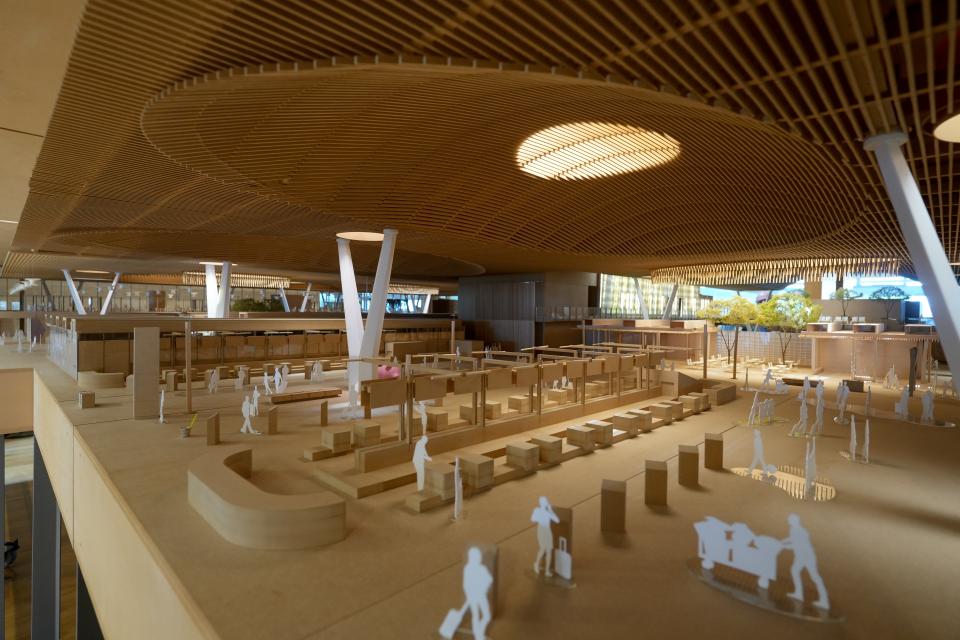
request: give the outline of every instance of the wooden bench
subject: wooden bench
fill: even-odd
[[[269,396],[271,404],[280,404],[338,397],[341,393],[341,390],[337,388],[324,388],[315,390],[275,393]]]

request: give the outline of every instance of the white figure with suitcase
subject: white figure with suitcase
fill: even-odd
[[[560,537],[558,547],[555,551],[555,559],[554,563],[556,572],[560,577],[568,581],[572,580],[572,557],[568,550],[568,542],[566,537]]]
[[[546,577],[552,576],[551,565],[551,557],[553,553],[553,536],[550,523],[559,523],[560,521],[546,497],[542,496],[539,499],[539,505],[532,511],[531,521],[537,524],[537,536],[539,547],[538,553],[533,566],[535,574],[539,574],[541,557],[544,559]]]
[[[488,598],[488,594],[493,582],[493,578],[490,572],[482,562],[482,554],[480,549],[476,547],[471,547],[468,552],[468,559],[463,572],[463,588],[465,596],[465,602],[459,610],[455,609],[449,610],[439,630],[439,634],[445,639],[449,640],[453,637],[460,625],[464,616],[469,608],[471,615],[471,629],[475,640],[484,640],[486,628],[491,620],[491,614]]]

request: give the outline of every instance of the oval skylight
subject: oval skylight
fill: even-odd
[[[639,171],[667,163],[677,157],[680,151],[680,143],[672,137],[634,126],[599,122],[581,122],[560,125],[541,130],[527,138],[517,150],[516,161],[522,171],[541,178],[570,180],[602,177]]]

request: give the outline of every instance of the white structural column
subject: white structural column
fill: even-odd
[[[387,296],[392,270],[392,265],[398,230],[392,229],[384,229],[384,234],[369,308],[360,351],[362,357],[367,358],[376,357],[379,353],[379,345],[383,327]]]
[[[68,269],[62,269],[68,289],[72,298],[78,315],[87,315],[81,298],[74,281]]]
[[[217,299],[217,318],[226,318],[229,314],[229,309],[231,294],[231,264],[228,260],[222,263],[221,270],[220,284]]]
[[[302,300],[299,311],[302,313],[306,311],[306,308],[308,303],[312,285],[312,283],[307,283],[307,287]]]
[[[290,313],[290,306],[283,287],[279,287],[278,291],[284,311],[284,312]]]
[[[645,303],[645,299],[643,295],[639,278],[634,277],[634,281],[639,305],[643,320],[649,320],[649,315],[647,307]]]
[[[864,149],[875,152],[888,194],[893,206],[915,270],[922,284],[933,314],[939,338],[951,368],[955,372],[953,383],[955,390],[960,391],[960,288],[912,174],[900,148],[909,139],[903,132],[891,132],[866,138]]]
[[[113,297],[117,288],[120,275],[122,274],[116,271],[115,276],[109,289],[106,298],[100,311],[100,315],[107,315],[111,306]]]
[[[672,312],[676,296],[678,289],[678,284],[674,283],[673,287],[664,311],[662,318],[664,320],[670,320],[672,316]]]
[[[206,264],[205,269],[206,301],[207,301],[207,318],[216,318],[219,293],[216,277],[216,267],[212,264]]]
[[[350,240],[342,238],[337,238],[340,270],[342,294],[348,345],[348,354],[350,358],[359,358],[364,330],[350,245]]]
[[[430,306],[432,295],[428,293],[425,296],[422,309],[422,313],[425,314],[429,313]]]

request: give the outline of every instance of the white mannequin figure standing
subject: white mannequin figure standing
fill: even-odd
[[[895,367],[891,366],[887,373],[885,377],[884,384],[885,387],[895,389],[899,387],[899,380],[897,375],[895,371]]]
[[[851,416],[850,431],[849,453],[851,461],[856,461],[857,441],[857,434],[856,429],[855,416]]]
[[[254,385],[252,397],[251,410],[251,416],[259,416],[259,411],[258,407],[259,403],[260,395],[258,386]]]
[[[800,404],[800,417],[797,423],[792,428],[788,435],[802,435],[806,432],[808,424],[808,406],[805,401]]]
[[[265,395],[271,395],[270,382],[270,377],[264,369],[263,378],[263,383],[265,390]]]
[[[921,422],[933,422],[934,418],[934,397],[932,388],[928,388],[921,399],[922,409]]]
[[[289,366],[285,364],[281,368],[281,375],[282,389],[285,393],[289,382]]]
[[[864,463],[869,464],[870,433],[870,421],[871,420],[867,419],[865,425],[864,436],[864,440],[862,448],[862,456]]]
[[[909,403],[909,389],[906,385],[902,390],[900,399],[895,406],[895,411],[898,417],[904,420],[908,420]]]
[[[764,451],[762,437],[761,433],[759,429],[754,428],[753,439],[754,454],[748,472],[751,476],[755,468],[759,467],[765,478],[769,475],[764,458]]]
[[[164,408],[165,400],[165,389],[161,389],[160,395],[159,412],[159,424],[165,424]]]
[[[782,395],[789,393],[786,385],[782,379],[777,379],[775,385],[774,393]]]
[[[32,353],[37,343],[37,340],[35,336],[34,336],[31,341],[30,345],[29,346],[29,352],[31,352]]]
[[[761,389],[769,389],[770,385],[773,380],[773,373],[771,368],[768,368],[764,378],[761,385]]]
[[[475,640],[484,640],[486,629],[491,619],[488,597],[489,591],[493,583],[493,577],[487,568],[482,562],[482,554],[480,548],[472,547],[468,552],[468,561],[464,568],[463,577],[463,588],[466,600],[463,609],[464,613],[469,608],[471,615],[471,629]]]
[[[235,380],[235,390],[242,390],[245,384],[245,369],[237,369],[237,376]]]
[[[810,390],[810,384],[809,377],[805,376],[801,390],[798,396],[799,402],[802,404],[806,404],[807,397]]]
[[[416,470],[418,491],[424,491],[425,475],[425,463],[433,460],[427,453],[428,436],[425,434],[420,437],[415,446],[412,462]]]
[[[809,532],[802,526],[799,516],[792,513],[788,518],[789,528],[789,536],[781,541],[784,547],[793,551],[794,557],[791,569],[791,573],[794,589],[788,596],[803,602],[803,585],[801,577],[802,572],[805,568],[818,590],[818,598],[813,605],[826,610],[830,609],[828,594],[818,570],[816,556],[810,538]]]
[[[317,361],[313,363],[311,371],[310,378],[312,382],[320,382],[322,377],[322,367],[321,362]]]
[[[810,434],[819,434],[823,432],[824,418],[824,400],[822,394],[817,394],[817,402],[815,410],[815,420],[810,429]],[[822,383],[821,385],[817,388],[822,388]]]
[[[453,520],[458,521],[463,518],[463,486],[460,462],[460,457],[455,457],[454,474],[454,503]]]
[[[219,376],[218,369],[214,368],[211,373],[208,389],[209,394],[216,394],[219,382]]]
[[[805,460],[804,496],[809,497],[813,494],[816,476],[816,438],[812,438],[807,441]]]
[[[259,431],[253,429],[251,422],[251,403],[249,397],[245,395],[241,411],[244,421],[240,433],[246,433],[260,435]]]
[[[870,410],[872,402],[872,387],[868,387],[865,399],[864,412],[864,417],[869,417],[870,413]]]
[[[275,393],[282,393],[282,374],[280,368],[275,368],[273,379],[273,385]]]
[[[753,425],[758,416],[757,416],[759,409],[759,403],[758,392],[755,392],[754,398],[751,407],[747,420],[747,424],[751,426]]]
[[[539,575],[540,558],[544,558],[545,575],[549,577],[553,575],[551,569],[551,561],[553,553],[553,536],[550,523],[559,523],[559,518],[554,512],[546,496],[541,496],[537,507],[535,507],[531,515],[531,522],[537,523],[537,537],[539,548],[533,567],[535,573]]]
[[[849,393],[849,389],[843,380],[838,387],[837,394],[837,405],[839,413],[833,420],[840,425],[845,423],[845,413],[847,401]]]

